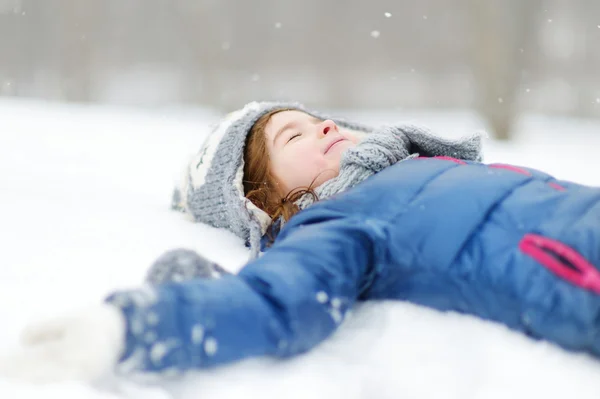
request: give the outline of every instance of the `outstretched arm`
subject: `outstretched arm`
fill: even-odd
[[[297,215],[307,223],[288,232],[264,256],[249,264],[236,276],[227,276],[214,280],[197,279],[113,294],[107,299],[108,303],[118,306],[125,316],[127,328],[125,349],[119,367],[129,370],[157,371],[172,368],[183,370],[217,365],[252,356],[271,355],[285,357],[309,350],[330,335],[342,321],[345,313],[353,304],[369,280],[374,252],[369,230],[359,224],[340,219],[311,224],[305,213]]]

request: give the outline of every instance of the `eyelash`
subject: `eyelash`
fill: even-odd
[[[289,143],[291,141],[296,137],[298,137],[302,134],[301,133],[297,133],[293,135],[288,139],[287,143],[288,142]]]

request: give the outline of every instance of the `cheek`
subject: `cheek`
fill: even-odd
[[[291,154],[286,158],[281,160],[281,171],[290,176],[293,176],[299,179],[308,178],[305,176],[314,177],[317,172],[328,166],[325,159],[321,156],[317,156],[314,154],[306,153],[308,154]]]
[[[358,144],[359,141],[360,143],[361,137],[362,137],[360,133],[355,134],[347,130],[344,130],[341,132],[343,136],[347,138],[350,142],[354,144]]]
[[[324,167],[325,163],[325,159],[321,151],[314,147],[308,139],[291,147],[282,155],[290,165],[290,167],[301,169]]]
[[[301,187],[308,186],[323,170],[332,167],[318,154],[309,152],[305,153],[293,153],[289,152],[280,156],[273,160],[272,165],[274,173],[283,186],[283,189],[289,191]]]

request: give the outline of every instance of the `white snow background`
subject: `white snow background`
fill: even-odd
[[[0,100],[0,255],[0,354],[18,345],[18,333],[27,323],[99,302],[112,290],[138,286],[152,260],[168,249],[187,246],[235,271],[242,265],[247,253],[241,242],[227,232],[190,222],[169,208],[171,191],[188,155],[196,152],[216,114],[207,110],[140,110],[94,106],[63,105],[32,101]],[[0,376],[0,399],[25,398],[93,399],[98,398],[195,398],[302,398],[347,399],[370,398],[600,398],[600,361],[583,354],[568,353],[548,343],[533,341],[504,327],[463,315],[439,312],[400,302],[367,302],[356,307],[350,317],[332,337],[308,354],[290,360],[254,359],[211,370],[189,373],[184,378],[147,384],[119,378],[99,384],[65,382],[41,386],[9,381]],[[600,186],[600,122],[528,115],[517,125],[518,139],[508,144],[485,140],[485,161],[513,163],[538,168],[563,178]],[[455,137],[483,129],[480,120],[467,112],[365,112],[359,115],[364,122],[412,121],[425,124],[441,135]]]

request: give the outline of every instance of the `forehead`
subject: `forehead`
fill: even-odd
[[[289,123],[294,122],[299,122],[307,120],[313,118],[313,117],[304,112],[295,110],[285,110],[277,113],[271,116],[267,124],[267,128],[271,127],[272,128],[277,129]]]

